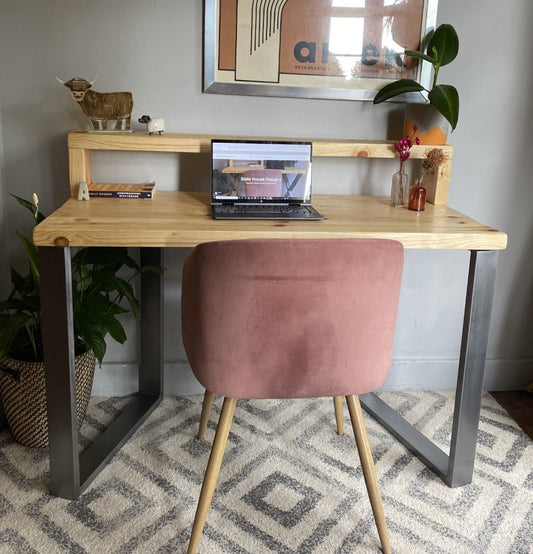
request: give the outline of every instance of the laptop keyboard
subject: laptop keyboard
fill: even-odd
[[[308,214],[309,210],[305,206],[293,205],[223,205],[221,206],[217,206],[217,212],[223,214],[231,215],[246,214],[251,215],[256,214],[265,215],[270,214],[277,215]]]

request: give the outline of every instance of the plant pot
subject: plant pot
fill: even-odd
[[[48,447],[48,434],[45,377],[45,367],[44,362],[30,362],[17,360],[7,357],[1,360],[1,365],[10,372],[0,370],[0,393],[5,414],[9,428],[16,441],[25,446],[34,447]],[[93,351],[89,350],[75,357],[76,401],[77,423],[79,428],[84,419],[92,388],[95,366],[95,357]]]
[[[417,126],[416,134],[419,138],[422,145],[445,145],[451,127],[448,121],[430,104],[424,104],[408,103],[405,107],[404,132],[404,136],[412,134],[414,125]]]

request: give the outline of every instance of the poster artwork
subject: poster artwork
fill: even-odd
[[[403,54],[405,49],[418,50],[424,31],[424,0],[262,0],[219,0],[219,11],[217,80],[280,85],[328,86],[354,88],[369,88],[369,82],[360,83],[366,79],[393,80],[400,78],[417,78],[417,61],[409,58],[407,66]]]

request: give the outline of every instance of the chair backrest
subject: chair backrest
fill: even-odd
[[[203,386],[214,394],[239,398],[283,398],[337,396],[370,392],[382,385],[389,372],[403,263],[403,245],[397,241],[377,239],[245,239],[202,243],[191,251],[184,264],[182,294],[182,332],[185,350],[193,372]]]

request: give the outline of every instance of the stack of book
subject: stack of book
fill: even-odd
[[[149,181],[151,182],[139,183],[107,183],[93,182],[88,185],[89,197],[127,198],[133,198],[152,199],[155,192],[155,181]]]

